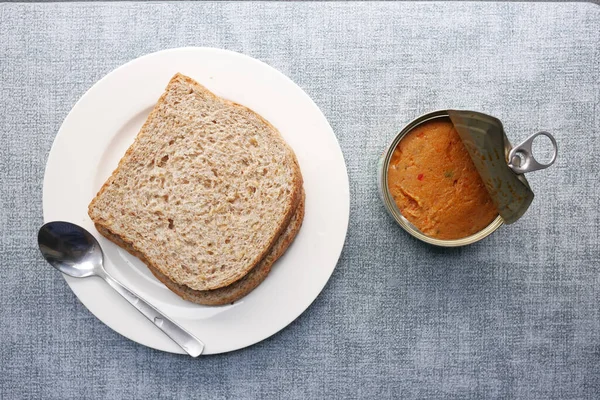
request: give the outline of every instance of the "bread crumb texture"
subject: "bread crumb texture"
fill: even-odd
[[[130,148],[89,207],[89,215],[96,224],[128,245],[156,270],[178,284],[197,290],[212,290],[231,284],[246,275],[268,252],[280,234],[285,230],[301,196],[302,179],[296,157],[275,128],[251,110],[218,97],[188,77],[178,74],[172,79]]]

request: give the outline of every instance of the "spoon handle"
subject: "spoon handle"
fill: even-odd
[[[105,279],[107,283],[139,311],[145,316],[167,335],[192,357],[198,357],[202,352],[205,344],[185,329],[172,320],[142,298],[127,288],[104,271],[101,277]]]

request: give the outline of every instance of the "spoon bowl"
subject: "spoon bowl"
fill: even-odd
[[[45,224],[40,229],[38,235],[38,242],[40,250],[43,256],[54,268],[67,275],[78,278],[87,277],[103,273],[103,252],[97,240],[86,230],[74,224],[67,222],[57,221]]]

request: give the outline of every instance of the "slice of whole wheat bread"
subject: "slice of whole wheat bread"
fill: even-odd
[[[138,253],[132,248],[118,238],[105,231],[102,227],[98,227],[98,231],[107,238],[128,251],[145,263],[156,278],[164,284],[167,288],[185,300],[204,305],[216,306],[232,303],[240,299],[248,294],[258,286],[267,276],[270,272],[273,265],[284,253],[295,238],[301,227],[303,220],[305,208],[304,194],[288,226],[278,239],[265,258],[245,276],[239,280],[227,286],[212,290],[206,290],[202,291],[194,290],[186,286],[175,283],[145,260],[143,255]]]
[[[177,73],[172,79],[130,147],[115,170],[89,205],[88,214],[103,234],[117,238],[121,245],[142,256],[146,263],[172,281],[196,290],[212,290],[227,286],[245,276],[266,256],[277,239],[286,228],[301,198],[302,178],[295,155],[274,127],[250,109],[218,97],[190,78]]]

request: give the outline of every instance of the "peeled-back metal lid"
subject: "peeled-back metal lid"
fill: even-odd
[[[546,168],[554,163],[557,153],[557,146],[554,137],[546,132],[539,132],[531,136],[518,146],[512,148],[501,123],[497,118],[479,112],[467,111],[448,110],[448,114],[468,152],[490,195],[500,215],[506,224],[511,224],[520,218],[526,211],[534,198],[534,194],[522,173]],[[551,161],[546,164],[539,163],[533,156],[532,151],[533,140],[540,135],[546,136],[551,140],[554,152]]]

